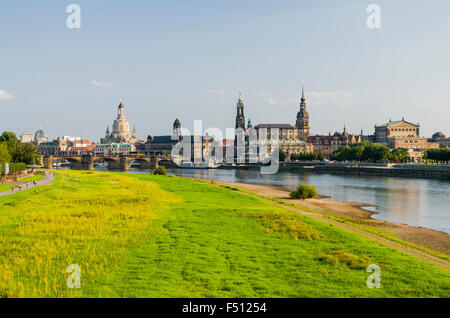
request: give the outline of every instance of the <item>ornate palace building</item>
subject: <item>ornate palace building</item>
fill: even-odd
[[[239,95],[237,106],[237,111],[235,129],[242,128],[246,133],[246,152],[249,148],[248,139],[254,128],[258,140],[257,144],[258,152],[257,157],[260,158],[262,143],[260,136],[266,135],[266,140],[264,143],[266,147],[266,154],[268,155],[272,152],[272,148],[276,145],[289,156],[293,154],[309,152],[319,152],[323,153],[325,157],[329,158],[331,153],[339,149],[339,147],[353,144],[362,141],[361,136],[348,133],[345,127],[343,133],[338,133],[326,135],[319,135],[311,136],[309,121],[310,117],[307,108],[304,88],[302,88],[300,103],[300,108],[297,114],[296,119],[295,126],[288,124],[262,124],[252,127],[250,119],[246,130],[245,126],[244,105],[241,95]],[[278,141],[272,140],[271,129],[279,129]]]
[[[325,158],[329,158],[333,152],[337,150],[342,146],[347,146],[352,144],[357,143],[362,141],[361,135],[356,135],[348,133],[345,127],[342,133],[335,132],[332,136],[330,132],[328,135],[317,135],[308,137],[308,143],[313,145],[314,152],[319,152],[323,154]]]
[[[372,138],[373,142],[385,145],[392,149],[403,148],[409,150],[410,157],[416,160],[420,160],[427,149],[434,149],[439,148],[439,143],[435,142],[431,142],[425,137],[420,137],[420,125],[405,121],[403,117],[402,120],[396,121],[390,121],[384,124],[375,126],[375,133]]]
[[[145,144],[145,152],[150,153],[162,154],[171,153],[172,149],[177,143],[183,139],[183,137],[181,134],[181,123],[178,118],[174,121],[173,126],[172,135],[154,136],[149,135]]]
[[[308,142],[308,138],[310,133],[309,118],[309,114],[306,109],[306,101],[304,92],[304,88],[302,88],[302,95],[300,101],[300,109],[297,114],[295,126],[288,124],[260,124],[255,127],[256,133],[259,141],[263,133],[263,129],[266,132],[267,140],[266,144],[267,148],[266,153],[271,154],[273,146],[276,142],[272,142],[271,129],[278,129],[279,133],[278,140],[279,138],[278,145],[280,149],[290,155],[290,154],[306,152],[313,152],[314,150],[313,144]]]
[[[130,132],[130,125],[128,121],[125,116],[125,108],[121,100],[119,107],[118,108],[118,113],[117,117],[114,121],[113,126],[113,130],[111,133],[108,125],[106,132],[105,137],[101,139],[100,144],[110,144],[114,143],[121,144],[134,144],[138,140],[136,135],[136,131],[134,128],[132,135]]]

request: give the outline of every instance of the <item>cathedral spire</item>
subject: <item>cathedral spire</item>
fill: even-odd
[[[301,100],[304,104],[305,101],[304,92],[304,82],[302,82],[302,95]]]
[[[242,101],[242,92],[239,92],[239,94],[237,106],[236,125],[235,126],[236,129],[240,128],[244,130],[246,129],[245,124],[244,105]]]

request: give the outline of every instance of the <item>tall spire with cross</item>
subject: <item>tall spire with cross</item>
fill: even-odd
[[[308,138],[310,130],[309,123],[309,114],[306,109],[306,101],[304,91],[304,84],[302,81],[302,94],[300,102],[300,109],[298,113],[297,112],[296,128],[300,130],[299,134],[300,139],[305,140]]]
[[[244,105],[242,99],[242,92],[239,92],[239,94],[237,106],[237,111],[235,127],[236,129],[240,128],[244,130],[246,129],[245,124]]]

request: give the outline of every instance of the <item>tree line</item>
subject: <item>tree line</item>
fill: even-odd
[[[342,161],[368,161],[372,162],[383,161],[389,160],[397,162],[404,162],[408,161],[410,157],[407,149],[402,148],[398,148],[391,151],[387,146],[372,143],[368,142],[364,142],[360,143],[357,143],[350,146],[345,146],[341,147],[337,150],[331,154],[331,160]]]
[[[423,159],[429,160],[433,160],[439,162],[449,162],[450,160],[450,148],[443,148],[439,149],[430,149],[425,151]]]
[[[17,137],[15,133],[5,131],[0,137],[0,156],[1,174],[3,175],[5,171],[6,164],[8,163],[10,173],[25,170],[27,165],[40,164],[40,156],[38,148],[34,144],[28,143],[22,143]]]
[[[303,152],[305,153],[291,154],[290,159],[293,160],[316,160],[324,160],[324,156],[323,153],[319,152]]]

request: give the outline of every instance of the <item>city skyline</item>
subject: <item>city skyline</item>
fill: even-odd
[[[378,30],[367,29],[366,23],[368,2],[350,1],[345,4],[312,4],[308,2],[286,1],[281,4],[250,1],[243,3],[232,1],[212,4],[203,1],[177,2],[167,4],[138,1],[131,7],[114,1],[92,3],[80,1],[82,24],[81,29],[71,30],[65,26],[67,4],[45,1],[38,4],[26,4],[30,10],[22,11],[19,2],[1,5],[0,17],[3,42],[1,56],[0,91],[1,127],[19,134],[35,132],[41,124],[50,138],[66,135],[75,135],[97,141],[103,136],[110,117],[122,98],[128,110],[127,115],[139,138],[169,133],[174,119],[178,117],[184,126],[192,131],[194,120],[202,119],[205,127],[234,127],[234,109],[239,91],[243,92],[246,116],[255,124],[269,122],[294,124],[301,93],[301,83],[305,80],[305,95],[311,117],[311,135],[342,131],[345,124],[349,132],[373,134],[374,125],[402,118],[421,125],[421,135],[429,137],[437,131],[450,135],[446,121],[450,114],[448,85],[449,81],[445,66],[450,50],[444,29],[449,25],[445,14],[448,3],[438,0],[432,10],[416,0],[411,7],[379,0],[382,11],[382,27]]]

